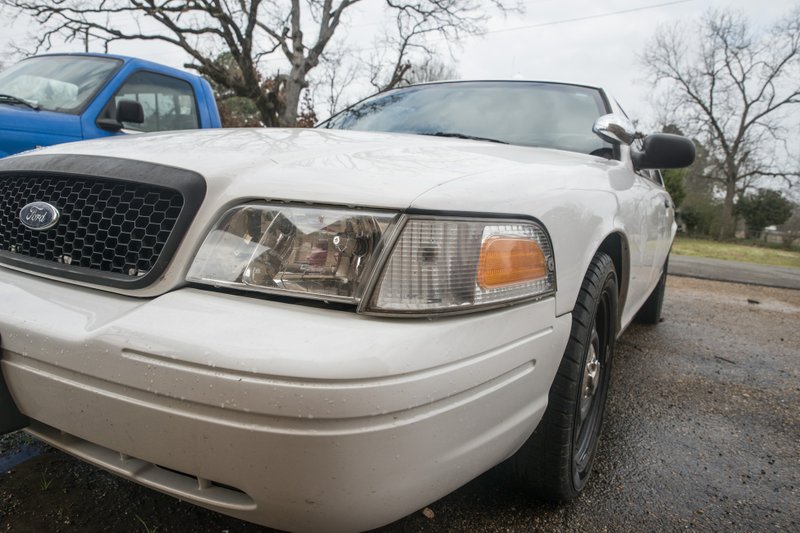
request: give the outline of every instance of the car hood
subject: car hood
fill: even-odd
[[[501,186],[502,176],[522,170],[529,176],[553,177],[557,174],[573,175],[576,165],[591,165],[599,158],[563,151],[516,146],[485,142],[405,134],[308,129],[219,129],[190,132],[176,132],[118,137],[61,145],[36,152],[52,154],[85,154],[145,161],[192,170],[204,176],[208,184],[208,196],[223,203],[243,198],[257,198],[402,209],[412,206],[415,199],[440,186],[465,177],[486,175],[488,187]],[[539,180],[541,187],[550,188],[568,185],[564,180]]]

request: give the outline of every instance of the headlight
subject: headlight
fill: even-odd
[[[402,216],[384,212],[283,205],[244,205],[227,211],[205,239],[190,269],[187,281],[252,291],[282,294],[356,304],[361,312],[414,315],[447,312],[464,312],[552,294],[555,288],[553,252],[547,234],[536,222],[524,220],[478,220],[469,218]]]
[[[381,249],[384,236],[398,216],[388,213],[287,206],[246,205],[229,210],[220,220],[204,241],[187,276],[188,281],[254,291],[285,294],[350,303],[356,303],[361,297],[376,252]]]

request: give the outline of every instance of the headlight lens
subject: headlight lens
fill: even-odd
[[[407,217],[397,238],[392,239],[401,225],[401,215],[382,212],[286,205],[254,205],[238,206],[226,212],[205,239],[187,275],[187,281],[216,286],[357,304],[363,312],[414,315],[445,312],[463,312],[551,294],[556,289],[553,253],[547,234],[536,222],[524,220],[482,220],[446,217]]]
[[[432,218],[428,219],[409,219],[385,266],[368,307],[368,311],[401,313],[448,312],[504,303],[515,300],[545,295],[554,291],[554,264],[552,250],[546,233],[535,222],[521,221],[506,222]]]
[[[376,212],[289,206],[245,205],[228,210],[205,239],[190,269],[187,280],[199,283],[264,292],[288,294],[355,304],[362,295],[376,253],[381,248],[384,236],[398,218],[395,214]]]

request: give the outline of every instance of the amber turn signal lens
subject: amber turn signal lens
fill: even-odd
[[[520,238],[496,236],[488,238],[483,244],[481,250],[477,280],[480,287],[484,289],[497,288],[517,283],[533,281],[547,277],[547,269],[545,256],[538,243],[532,240]]]

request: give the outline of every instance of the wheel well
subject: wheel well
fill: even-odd
[[[621,317],[624,307],[628,291],[629,273],[629,248],[626,237],[619,232],[615,232],[608,235],[598,248],[598,252],[603,252],[610,256],[617,272],[618,282],[619,297],[617,319],[617,331],[620,331],[621,325]]]

